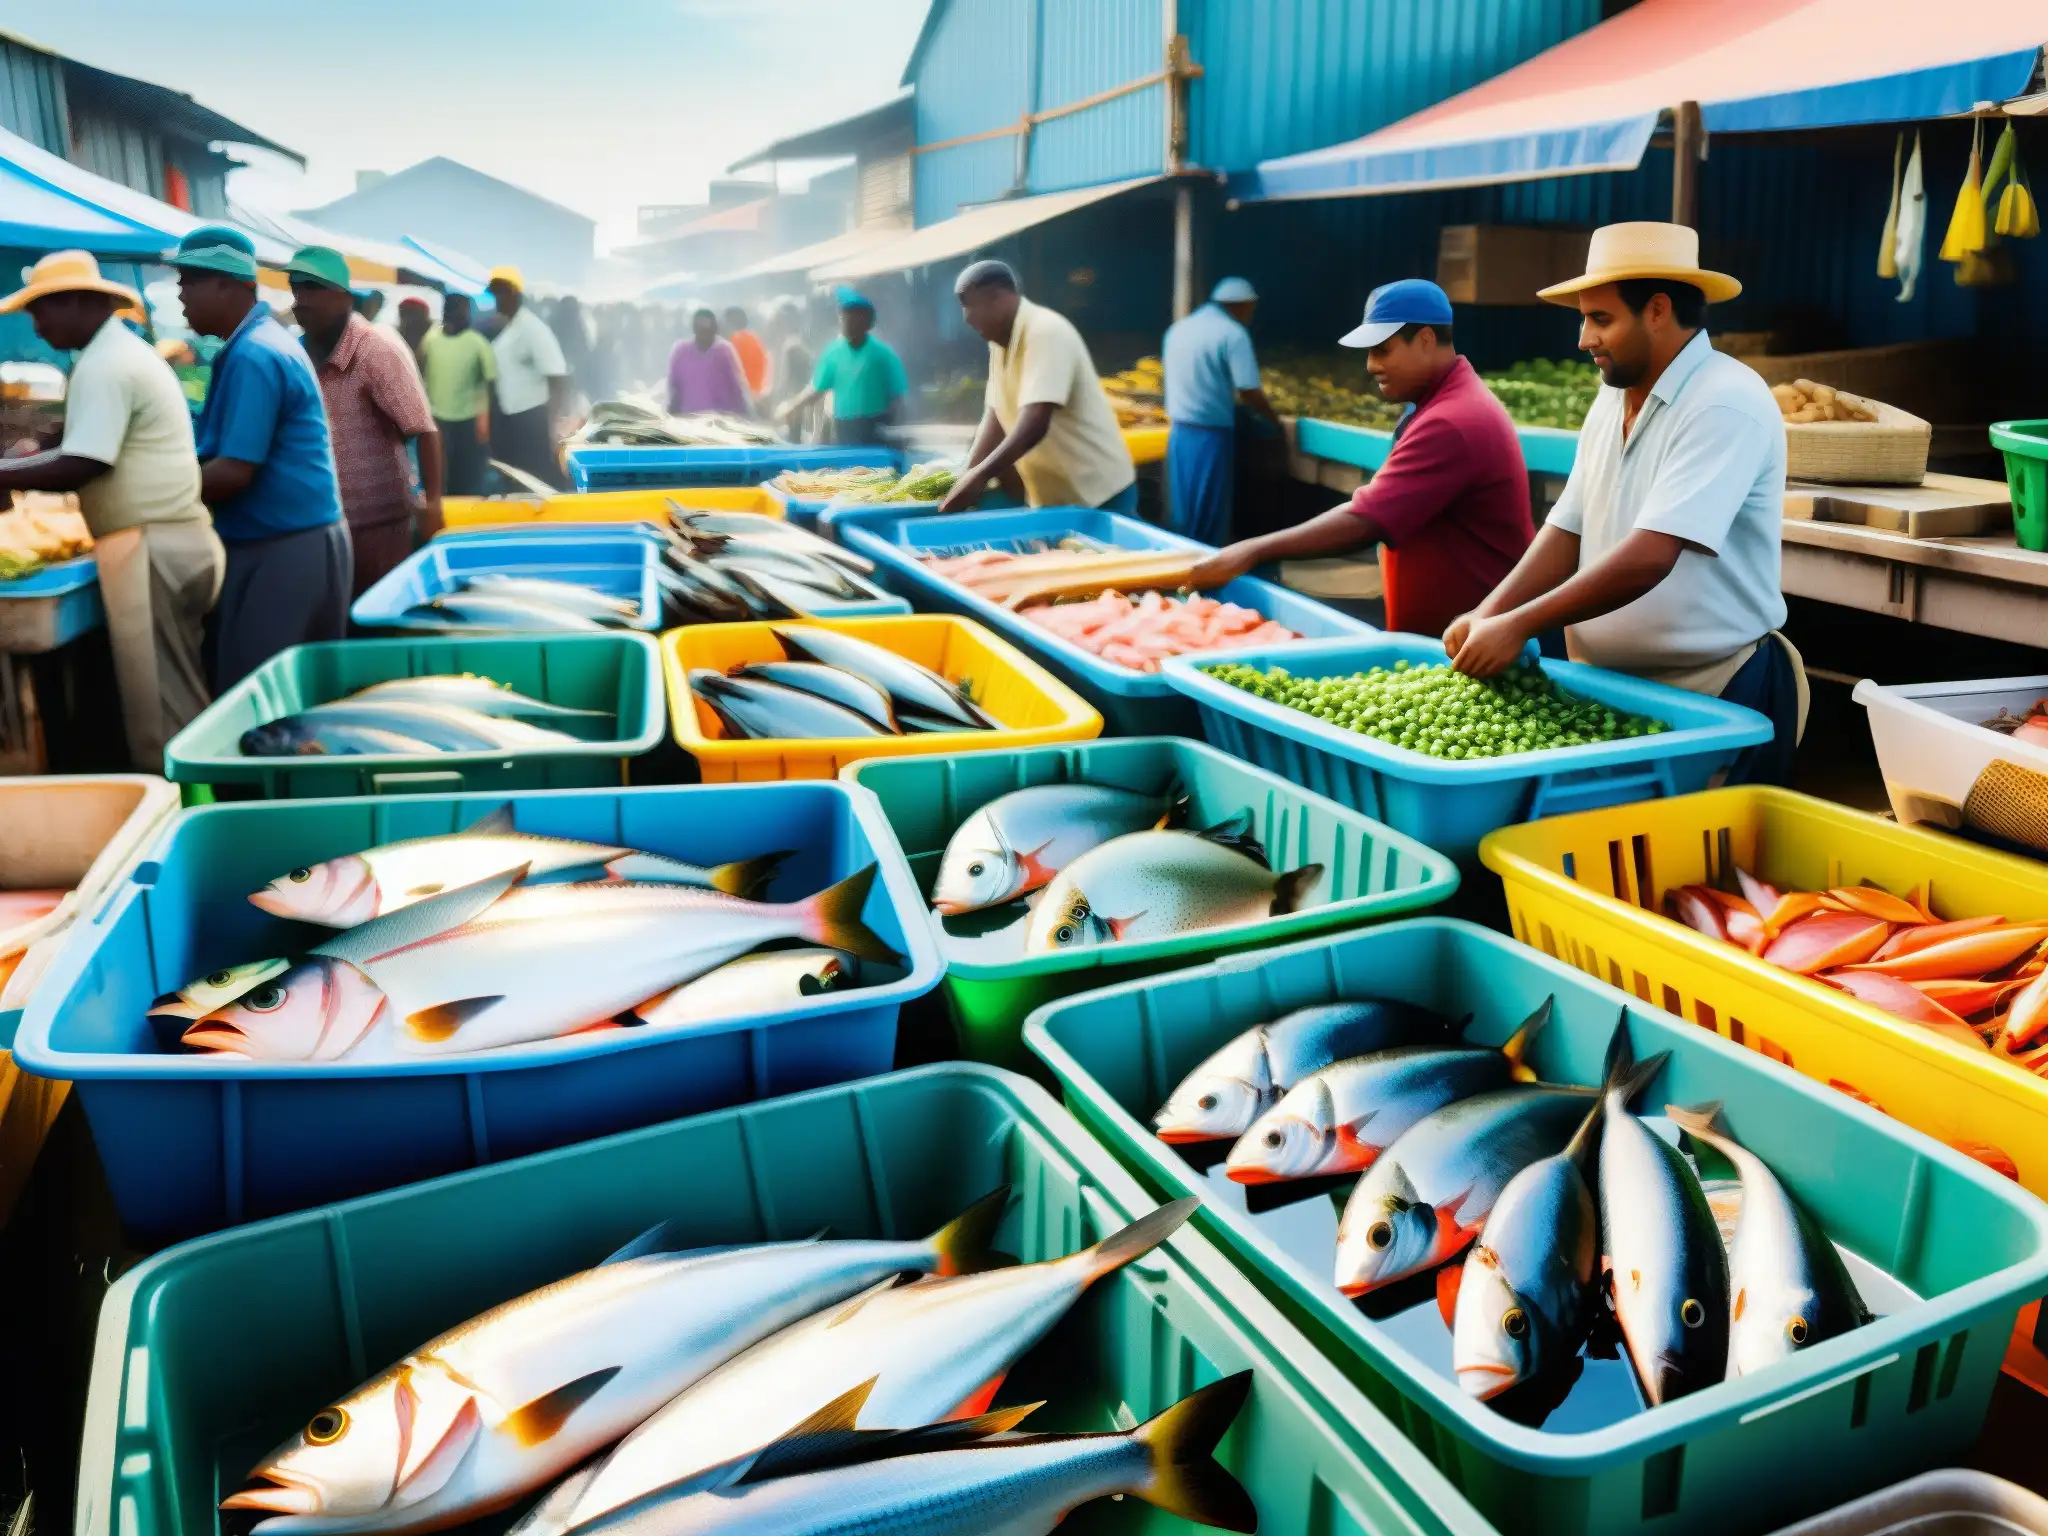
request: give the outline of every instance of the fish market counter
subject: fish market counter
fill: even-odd
[[[2048,634],[2048,555],[2019,549],[2011,533],[1935,539],[1917,538],[1865,526],[1787,518],[1784,524],[1782,584],[1786,593],[1959,632],[1999,639]]]

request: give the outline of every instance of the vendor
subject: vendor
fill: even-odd
[[[971,509],[994,481],[1011,484],[1031,506],[1080,506],[1133,514],[1137,505],[1135,468],[1082,336],[1068,319],[1022,297],[1015,272],[1003,262],[987,260],[969,265],[956,280],[955,291],[967,323],[990,345],[985,413],[965,470],[938,510],[947,513]]]
[[[201,497],[191,415],[178,379],[158,353],[118,317],[143,312],[135,292],[103,278],[93,257],[79,250],[47,255],[27,273],[24,287],[0,301],[0,315],[28,309],[37,334],[54,349],[78,353],[68,381],[63,440],[54,452],[0,461],[0,498],[14,491],[76,492],[94,549],[131,763],[142,772],[162,773],[165,744],[210,701],[201,658],[202,624],[221,588],[224,556]]]
[[[1440,286],[1422,279],[1406,279],[1383,285],[1369,296],[1361,324],[1340,339],[1340,345],[1366,350],[1366,366],[1384,398],[1414,407],[1399,421],[1387,459],[1347,503],[1293,527],[1231,545],[1197,565],[1194,580],[1201,586],[1219,586],[1264,563],[1337,556],[1380,544],[1387,628],[1434,637],[1496,587],[1528,549],[1533,536],[1528,475],[1515,429],[1504,408],[1453,345],[1451,303]]]
[[[1166,461],[1169,526],[1178,533],[1208,544],[1223,544],[1231,534],[1237,417],[1240,407],[1262,416],[1280,432],[1280,419],[1264,393],[1249,327],[1258,298],[1248,279],[1229,276],[1217,284],[1208,302],[1166,329],[1162,348],[1165,406],[1169,427]]]
[[[832,395],[834,443],[865,446],[880,443],[882,429],[897,419],[909,387],[906,372],[897,352],[872,334],[876,313],[871,301],[850,287],[840,287],[837,297],[842,333],[821,354],[808,387],[779,408],[776,420],[786,426],[798,413],[825,392]]]
[[[1759,374],[1711,347],[1704,325],[1706,305],[1741,293],[1736,279],[1699,267],[1697,233],[1681,225],[1639,221],[1607,226],[1592,234],[1586,274],[1543,290],[1540,297],[1580,310],[1580,347],[1592,356],[1605,385],[1586,418],[1567,485],[1536,541],[1506,580],[1445,633],[1446,648],[1460,672],[1487,678],[1512,665],[1532,637],[1563,626],[1572,658],[1746,705],[1772,720],[1774,740],[1742,754],[1728,782],[1788,785],[1807,703],[1804,674],[1797,654],[1777,631],[1787,615],[1779,577],[1787,452],[1781,412]]]
[[[566,488],[555,446],[570,406],[570,369],[559,342],[545,321],[525,302],[523,274],[516,266],[494,267],[486,284],[501,322],[491,337],[496,374],[497,408],[491,420],[493,457],[556,489]]]

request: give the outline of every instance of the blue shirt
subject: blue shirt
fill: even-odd
[[[1246,328],[1215,303],[1205,304],[1166,330],[1162,352],[1166,413],[1172,424],[1228,429],[1234,425],[1238,391],[1259,387],[1260,375],[1251,338]]]
[[[303,346],[273,318],[269,306],[259,301],[215,357],[206,400],[195,429],[197,452],[201,463],[220,456],[259,466],[248,489],[211,509],[219,538],[231,542],[265,539],[338,522],[342,512],[326,414],[317,377]]]

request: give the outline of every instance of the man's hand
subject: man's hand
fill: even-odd
[[[958,480],[938,505],[940,515],[971,510],[977,505],[985,491],[987,480],[985,475],[964,476]]]
[[[1462,646],[1476,619],[1475,612],[1469,611],[1455,618],[1447,627],[1442,637],[1447,656],[1455,657]]]
[[[417,531],[422,544],[442,532],[444,525],[444,513],[443,502],[440,497],[422,498],[415,521]]]
[[[1494,677],[1518,661],[1528,637],[1520,621],[1512,613],[1477,619],[1466,616],[1454,622],[1453,629],[1463,626],[1453,650],[1451,629],[1446,631],[1445,644],[1457,672],[1480,679]]]
[[[1190,583],[1194,588],[1206,590],[1222,586],[1247,574],[1258,562],[1254,545],[1249,541],[1239,541],[1199,560],[1194,567]]]
[[[475,419],[474,426],[475,439],[478,445],[487,448],[490,442],[489,419],[481,414]]]

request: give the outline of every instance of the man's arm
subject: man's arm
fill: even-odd
[[[1023,456],[1039,445],[1049,429],[1056,406],[1046,402],[1033,402],[1020,406],[1015,424],[990,453],[980,454],[938,508],[943,513],[972,507],[990,479],[1006,476]],[[991,412],[976,445],[978,451],[989,434],[989,424],[996,420]]]
[[[201,497],[207,505],[215,508],[241,494],[250,487],[260,466],[248,461],[224,457],[217,457],[201,464]]]
[[[1257,566],[1280,561],[1321,558],[1341,554],[1380,542],[1385,535],[1370,516],[1355,512],[1349,502],[1292,527],[1237,542],[1202,559],[1195,567],[1191,584],[1201,589],[1221,586],[1244,575]]]
[[[1284,430],[1279,414],[1266,395],[1262,387],[1254,386],[1238,390],[1237,399],[1239,404],[1272,424],[1276,430]]]
[[[443,524],[443,495],[445,484],[445,451],[438,428],[430,428],[415,439],[419,458],[423,504],[416,517],[416,525],[422,539],[430,539],[441,531]]]
[[[112,465],[90,458],[65,452],[60,449],[15,459],[0,459],[0,494],[22,491],[37,491],[57,493],[75,492],[110,469]]]
[[[967,510],[976,505],[987,488],[987,476],[977,480],[971,467],[959,477],[951,491],[941,500],[938,510],[943,513]],[[986,408],[967,456],[968,466],[980,466],[1005,438],[1000,420],[992,409]]]
[[[1476,612],[1455,622],[1445,635],[1446,646],[1458,671],[1477,677],[1490,677],[1512,665],[1530,639],[1541,633],[1609,614],[1647,595],[1668,576],[1685,548],[1683,541],[1655,531],[1637,529],[1599,561],[1538,596],[1511,606],[1499,602],[1508,582],[1481,606],[1496,608],[1492,614]],[[1557,530],[1557,541],[1570,544],[1576,565],[1578,536]],[[1509,579],[1519,576],[1539,546],[1534,546]],[[1561,563],[1562,557],[1553,551],[1548,558]]]

